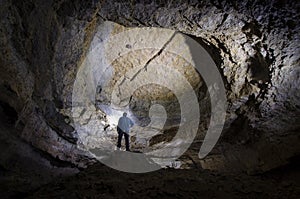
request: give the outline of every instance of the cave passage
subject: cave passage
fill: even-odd
[[[226,0],[200,1],[150,1],[146,0],[130,1],[94,1],[65,0],[33,1],[1,0],[0,6],[0,198],[208,198],[299,198],[300,193],[299,182],[300,76],[299,17],[300,1],[278,0],[231,2]],[[130,130],[130,152],[126,152],[123,142],[120,150],[116,150],[118,120],[125,111],[135,124]]]
[[[118,24],[110,22],[103,22],[91,43],[91,47],[77,74],[74,85],[72,98],[73,104],[72,111],[75,128],[83,145],[103,163],[116,169],[123,170],[129,162],[139,161],[140,154],[131,153],[119,158],[112,158],[119,163],[112,163],[111,158],[122,153],[116,152],[117,132],[116,128],[118,120],[124,112],[128,112],[129,116],[135,123],[129,134],[131,139],[130,146],[132,152],[145,154],[149,162],[154,162],[162,167],[170,167],[176,163],[176,168],[181,166],[177,159],[189,148],[197,133],[206,135],[198,139],[204,140],[198,156],[203,159],[211,150],[219,138],[225,121],[226,103],[225,88],[219,71],[213,60],[203,47],[195,40],[186,35],[171,30],[159,28],[126,28]],[[199,125],[208,126],[207,133],[198,131]],[[135,168],[131,165],[131,172],[147,172],[140,168]],[[211,107],[211,114],[205,108],[199,109],[205,105]],[[211,121],[211,126],[203,121]],[[203,116],[200,124],[200,112]],[[206,90],[205,100],[203,94]],[[105,29],[107,34],[102,34]],[[155,165],[155,169],[160,168]]]

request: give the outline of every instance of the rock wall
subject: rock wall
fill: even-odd
[[[27,1],[3,0],[0,4],[1,25],[0,30],[0,91],[0,100],[7,103],[17,111],[18,117],[15,125],[20,129],[18,136],[40,149],[59,159],[71,162],[82,168],[94,161],[89,155],[76,147],[78,137],[68,113],[71,106],[72,89],[77,70],[83,59],[95,32],[102,20],[110,20],[128,27],[159,27],[173,29],[195,37],[207,50],[211,54],[224,78],[229,106],[226,126],[215,152],[208,158],[201,161],[202,167],[212,169],[228,168],[253,172],[265,171],[286,163],[290,158],[299,154],[299,130],[300,94],[298,86],[300,82],[299,56],[299,12],[300,4],[293,1],[251,1],[235,2],[218,0],[214,1],[127,1],[96,1],[84,2],[79,0],[73,1],[59,1],[51,0],[43,2],[37,0]]]
[[[84,152],[77,149],[76,144],[77,138],[73,127],[68,124],[69,118],[61,114],[59,110],[71,106],[71,94],[74,78],[78,66],[88,47],[98,21],[96,15],[99,5],[92,3],[84,3],[80,1],[49,1],[45,2],[39,1],[1,1],[1,14],[1,58],[0,62],[1,70],[1,100],[10,104],[18,113],[18,119],[15,126],[21,125],[24,128],[19,132],[19,136],[38,148],[61,160],[69,161],[81,167],[92,161]]]
[[[203,167],[210,168],[232,167],[238,169],[245,169],[250,172],[263,171],[286,163],[287,159],[300,153],[297,144],[299,140],[299,91],[298,85],[299,81],[299,24],[297,20],[299,8],[299,4],[291,1],[259,1],[238,3],[222,1],[193,1],[183,2],[141,1],[135,4],[114,1],[104,4],[99,13],[102,18],[114,21],[127,26],[148,26],[170,28],[196,37],[211,54],[224,77],[227,89],[227,94],[229,105],[227,125],[223,132],[223,138],[218,149],[217,155],[201,162]]]

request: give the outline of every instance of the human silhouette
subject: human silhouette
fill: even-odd
[[[124,135],[125,139],[126,151],[130,151],[129,142],[129,133],[130,129],[134,124],[131,119],[127,117],[127,113],[125,112],[124,112],[122,117],[119,118],[117,129],[118,135],[118,141],[117,146],[119,150],[121,146],[121,143],[123,135]]]

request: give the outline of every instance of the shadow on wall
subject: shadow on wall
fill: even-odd
[[[0,116],[1,120],[4,124],[8,126],[12,126],[15,125],[16,122],[18,118],[18,115],[15,109],[11,107],[8,103],[1,101],[0,102]]]

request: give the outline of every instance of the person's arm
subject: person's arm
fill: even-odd
[[[130,123],[131,128],[134,124],[132,120],[130,119],[129,118],[130,122]]]
[[[119,118],[117,126],[119,127],[120,126],[120,122],[121,118]]]
[[[117,128],[117,132],[120,133],[121,132],[120,129],[121,131],[120,124],[121,118],[119,118]]]

